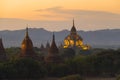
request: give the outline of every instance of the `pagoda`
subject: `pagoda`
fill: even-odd
[[[45,62],[48,63],[61,63],[61,58],[59,54],[59,50],[56,45],[55,40],[55,35],[53,33],[53,37],[51,45],[48,52],[47,56],[45,56]]]
[[[46,47],[47,51],[50,47],[50,45],[48,41],[47,40]]]
[[[3,45],[2,38],[0,38],[0,61],[6,61],[7,60],[7,56]]]
[[[35,53],[33,49],[33,45],[32,41],[29,36],[28,33],[28,28],[26,28],[26,32],[24,40],[22,42],[21,46],[21,50],[20,57],[24,57],[37,58],[37,54]]]
[[[66,38],[65,36],[64,43],[64,48],[78,48],[82,50],[89,50],[90,48],[90,46],[86,45],[83,44],[83,39],[77,32],[76,27],[75,29],[74,18],[73,20],[73,25],[71,29],[70,33]]]
[[[40,49],[41,51],[45,49],[44,45],[42,43]]]

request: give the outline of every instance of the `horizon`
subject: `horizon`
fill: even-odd
[[[28,27],[28,29],[42,29],[46,31],[53,32],[57,32],[66,31],[64,30],[70,31],[72,27],[70,29],[66,29],[55,31],[48,30],[44,28],[40,28],[32,27]],[[120,30],[120,28],[113,29],[105,28],[107,29],[103,29],[93,30],[78,30],[77,28],[77,31],[83,31],[85,32],[94,31],[92,32],[96,31],[109,30]],[[9,29],[1,30],[0,31],[13,31],[26,30],[26,26],[25,28],[17,29],[13,30]]]

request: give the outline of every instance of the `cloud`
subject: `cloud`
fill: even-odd
[[[60,13],[65,14],[69,14],[82,15],[91,15],[92,14],[93,15],[97,14],[101,15],[99,14],[104,15],[120,15],[120,14],[117,14],[103,11],[96,11],[86,10],[72,9],[64,9],[63,7],[57,6],[55,7],[54,7],[43,9],[36,10],[34,11],[41,12],[45,11],[48,12],[52,12],[62,14]]]
[[[110,13],[112,12],[98,11],[85,10],[81,10],[77,9],[79,10],[73,9],[65,9],[62,7],[59,6],[55,7],[49,8],[37,10],[34,11],[40,12],[41,17],[49,17],[47,18],[53,17],[57,17],[61,18],[62,17],[69,20],[69,19],[74,17],[77,18],[91,19],[104,20],[114,20],[112,19],[116,20],[120,20],[120,14]],[[44,12],[47,12],[47,14],[44,14]],[[42,13],[43,11],[43,15]]]
[[[65,16],[64,17],[64,18],[68,18],[66,19],[71,18],[69,15],[64,15],[56,14],[54,15],[44,14],[42,15],[38,15],[40,16],[48,18],[55,18],[53,17],[58,18]]]
[[[52,11],[59,10],[63,7],[57,6],[55,7],[53,7],[44,9],[34,10],[39,12],[42,11]]]
[[[56,31],[66,29],[70,29],[72,25],[72,20],[74,17],[75,21],[75,25],[78,30],[90,30],[107,29],[114,29],[119,28],[120,30],[120,14],[110,13],[111,12],[98,11],[82,10],[66,9],[62,8],[64,7],[56,6],[58,7],[55,7],[44,9],[35,10],[37,13],[36,17],[41,19],[40,21],[32,20],[33,21],[27,20],[22,20],[16,19],[18,20],[12,19],[4,19],[6,20],[0,19],[0,25],[1,29],[7,29],[5,28],[12,29],[15,27],[17,27],[14,29],[17,29],[24,28],[26,24],[30,24],[32,27],[43,28],[47,29],[48,30]]]

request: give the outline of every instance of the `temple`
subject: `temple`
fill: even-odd
[[[43,44],[41,44],[40,50],[44,50],[45,48]]]
[[[50,47],[49,41],[48,43],[47,41],[46,48],[47,49],[51,48]]]
[[[0,61],[6,61],[7,60],[7,56],[3,45],[2,38],[0,38]]]
[[[26,28],[26,32],[24,40],[22,41],[21,48],[21,52],[20,57],[27,57],[36,58],[37,56],[33,49],[33,45],[32,41],[29,36],[28,33],[28,28]]]
[[[45,62],[48,63],[60,63],[61,62],[61,58],[59,54],[59,51],[57,47],[55,41],[55,37],[53,33],[53,37],[51,45],[49,49],[49,51],[46,57],[45,58]]]
[[[79,35],[78,34],[75,27],[74,20],[73,18],[73,25],[71,29],[70,33],[66,38],[65,36],[64,43],[64,48],[76,48],[76,47],[82,50],[89,50],[90,48],[90,46],[86,45],[83,44],[83,40],[81,36]]]

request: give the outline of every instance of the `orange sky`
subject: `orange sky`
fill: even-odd
[[[0,0],[0,30],[5,30],[7,29],[12,30],[21,29],[25,28],[26,24],[28,24],[34,28],[36,27],[39,28],[44,28],[48,30],[55,31],[66,29],[70,29],[72,24],[72,20],[74,17],[75,21],[76,27],[78,30],[91,30],[106,29],[108,28],[113,29],[120,28],[120,0]],[[47,22],[48,21],[50,22]]]
[[[58,6],[62,7],[64,9],[70,9],[85,10],[103,11],[115,13],[120,14],[120,0],[0,0],[0,18],[19,18],[26,19],[35,20],[39,20],[43,19],[40,17],[36,17],[36,15],[45,14],[53,15],[53,13],[48,12],[44,12],[40,13],[34,11],[36,10],[50,8]]]

